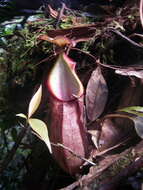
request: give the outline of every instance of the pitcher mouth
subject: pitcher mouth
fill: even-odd
[[[75,67],[76,63],[69,58],[65,53],[61,53],[63,54],[60,54],[55,64],[50,73],[47,81],[47,85],[49,90],[54,97],[61,101],[69,101],[73,100],[82,96],[84,92],[84,89],[82,84],[75,71]]]

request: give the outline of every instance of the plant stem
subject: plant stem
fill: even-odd
[[[17,149],[18,149],[19,145],[24,137],[28,128],[29,127],[26,127],[22,128],[22,129],[17,138],[17,140],[12,148],[5,158],[1,165],[0,166],[0,176],[2,174],[4,170],[8,167],[9,163],[11,162],[13,158],[16,153]]]

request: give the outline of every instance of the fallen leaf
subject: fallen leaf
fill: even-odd
[[[52,38],[47,35],[43,34],[44,35],[40,35],[38,38],[38,40],[42,40],[50,42],[57,45],[61,47],[63,47],[67,45],[72,45],[74,47],[76,44],[77,43],[73,41],[75,40],[70,40],[70,39],[64,36],[57,36],[54,38]]]
[[[63,39],[68,42],[68,44],[72,42],[73,44],[72,43],[73,47],[76,43],[84,41],[87,41],[91,39],[95,36],[96,29],[96,25],[83,25],[85,26],[74,27],[67,29],[62,29],[48,30],[46,35],[41,35],[37,38],[40,40],[47,40],[47,36],[46,38],[47,35],[49,39],[51,39],[55,40],[57,43],[60,38],[60,40]],[[56,39],[58,39],[57,41]]]
[[[50,142],[47,128],[46,124],[42,121],[38,119],[32,118],[31,118],[28,120],[29,124],[33,130],[34,131],[38,134],[37,137],[39,134],[40,138],[41,139],[45,142],[49,149],[50,153],[52,153],[51,146]]]
[[[87,115],[89,120],[93,121],[99,117],[102,113],[104,109],[105,105],[107,101],[108,95],[108,90],[106,82],[101,72],[101,71],[100,67],[97,67],[95,71],[94,70],[89,80],[86,91],[86,107]]]
[[[28,118],[29,118],[34,114],[38,107],[41,101],[42,93],[42,86],[41,84],[39,88],[32,98],[29,105],[28,112]]]

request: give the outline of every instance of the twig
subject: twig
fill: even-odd
[[[93,55],[80,49],[73,47],[70,49],[78,51],[86,55],[95,61],[97,65],[98,65],[112,69],[114,69],[114,70],[122,68],[121,66],[116,66],[114,65],[115,66],[111,65],[107,64],[109,65],[101,63],[99,60],[100,59],[98,59]]]
[[[67,187],[59,189],[57,190],[73,190],[80,185],[80,181],[79,180],[73,183]]]
[[[117,118],[115,117],[122,118],[131,119],[132,121],[133,118],[127,115],[117,114],[107,114],[104,118],[103,116],[103,120],[101,121],[103,121],[108,118]]]
[[[125,144],[123,143],[125,143],[130,139],[128,136],[128,138],[124,140],[124,141],[117,144],[113,146],[102,151],[97,153],[95,156],[95,157],[100,156],[102,156],[107,153],[110,152],[110,151],[115,149],[123,145]]]
[[[126,36],[120,32],[116,30],[113,28],[108,28],[108,31],[111,32],[112,32],[118,35],[119,36],[133,45],[140,48],[143,48],[143,46],[141,45],[140,45]],[[141,0],[141,1],[142,1],[143,0]]]
[[[77,154],[72,150],[68,147],[60,143],[54,144],[56,143],[50,143],[54,146],[61,147],[68,151],[73,155],[86,162],[94,166],[97,165],[95,163],[85,158],[80,155]]]
[[[78,51],[86,55],[92,59],[93,59],[93,60],[96,64],[110,69],[117,70],[117,69],[123,71],[127,69],[128,69],[128,71],[135,69],[134,70],[136,69],[137,70],[142,70],[143,68],[143,66],[141,65],[137,65],[123,66],[114,65],[104,64],[100,62],[100,60],[93,55],[89,53],[74,47],[73,47],[70,49]]]
[[[20,143],[25,135],[28,128],[26,127],[25,127],[21,129],[21,133],[20,131],[18,138],[17,136],[17,140],[11,150],[6,157],[3,162],[0,166],[0,176],[2,174],[4,170],[8,167],[9,164],[12,160],[18,148]]]
[[[57,20],[55,26],[57,29],[59,25],[64,12],[66,6],[63,2],[62,5],[62,7],[58,15]]]

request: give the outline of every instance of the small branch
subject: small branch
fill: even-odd
[[[60,190],[73,190],[77,188],[75,187],[77,187],[81,184],[79,183],[81,182],[77,181],[73,183],[67,187],[59,189]]]
[[[108,28],[109,32],[112,32],[118,35],[119,36],[133,45],[140,48],[143,48],[143,46],[141,45],[140,45],[126,36],[120,32],[116,30],[113,28]],[[141,1],[142,1],[143,0],[141,0]]]
[[[99,190],[113,190],[119,187],[119,186],[123,180],[127,179],[127,177],[132,175],[142,168],[143,166],[143,157],[139,157],[141,158],[136,159],[133,163],[126,167],[127,168],[122,169],[120,173],[111,179],[106,183],[105,183],[100,186]]]
[[[59,25],[64,12],[66,6],[63,2],[62,5],[62,7],[58,15],[57,20],[55,25],[56,29],[57,29]]]
[[[127,149],[119,154],[112,155],[108,155],[100,161],[98,161],[98,165],[92,167],[89,173],[90,174],[85,175],[78,181],[77,181],[70,185],[60,190],[74,190],[75,188],[80,189],[95,189],[95,185],[99,190],[113,190],[117,189],[117,188],[123,180],[132,175],[138,171],[143,167],[143,140],[135,146]],[[82,185],[82,187],[79,186]]]
[[[116,69],[123,71],[127,69],[130,70],[135,70],[133,69],[142,70],[143,68],[143,66],[141,65],[137,65],[123,66],[113,65],[105,64],[101,63],[99,59],[98,59],[93,55],[89,53],[74,47],[71,47],[72,50],[75,50],[82,53],[86,55],[92,59],[93,59],[93,60],[97,65],[102,66],[106,68],[113,69],[114,70],[118,70]]]
[[[124,141],[117,144],[111,147],[99,152],[95,155],[95,159],[97,156],[102,156],[107,153],[111,151],[112,150],[116,149],[117,148],[124,145],[124,143],[125,143],[131,138],[128,138],[124,140]]]
[[[69,152],[73,155],[86,162],[94,166],[97,165],[95,163],[85,158],[80,155],[78,155],[72,150],[68,147],[67,147],[64,145],[60,143],[54,144],[55,143],[51,143],[52,145],[58,147],[62,147],[63,148]]]
[[[133,120],[133,118],[127,115],[117,114],[107,114],[106,116],[105,114],[105,118],[104,116],[102,120],[103,120],[103,121],[108,118],[118,118],[116,117],[120,118],[124,118],[128,119]]]
[[[5,132],[4,130],[1,131],[4,141],[4,146],[2,147],[6,147],[8,153],[9,151],[8,144]]]
[[[12,148],[6,157],[3,162],[0,166],[0,176],[3,172],[8,166],[12,160],[14,156],[15,155],[17,150],[19,146],[19,145],[24,137],[28,128],[27,127],[23,127],[25,128],[22,128],[21,133],[20,131],[18,138],[17,136],[17,140]]]

